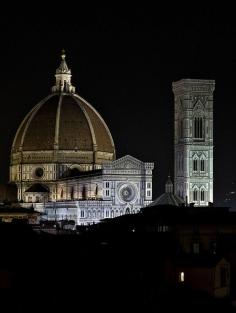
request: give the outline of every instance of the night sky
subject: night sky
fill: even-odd
[[[61,7],[61,14],[46,15],[43,8],[34,10],[39,14],[14,15],[10,12],[2,14],[0,22],[1,55],[0,88],[1,97],[0,132],[0,162],[1,182],[8,182],[8,175],[10,148],[16,131],[23,118],[30,109],[50,93],[50,89],[54,82],[54,73],[60,62],[60,52],[63,47],[66,51],[67,64],[72,71],[72,82],[78,93],[94,106],[103,117],[111,131],[116,146],[117,158],[129,154],[143,161],[154,162],[155,166],[153,181],[155,197],[163,192],[165,181],[169,172],[173,175],[173,135],[174,103],[171,82],[184,78],[216,79],[214,100],[214,197],[217,203],[221,203],[226,193],[234,188],[233,183],[236,179],[235,161],[236,157],[235,141],[236,121],[235,117],[236,93],[236,24],[230,11],[218,13],[214,8],[184,11],[162,10],[152,7],[135,7],[128,9],[124,7],[89,7],[74,11]]]

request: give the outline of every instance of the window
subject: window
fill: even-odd
[[[150,189],[151,187],[151,183],[147,183],[147,188]]]
[[[86,199],[87,195],[87,191],[86,186],[83,186],[82,191],[82,198],[85,199]]]
[[[199,242],[194,242],[192,247],[193,249],[193,253],[195,254],[199,254],[200,250],[200,246]]]
[[[203,129],[204,124],[203,122],[203,118],[201,117],[195,117],[194,120],[194,138],[199,139],[203,139],[204,134]]]
[[[71,200],[72,199],[73,201],[74,197],[74,187],[72,185],[70,193]]]
[[[216,254],[217,250],[217,242],[214,240],[210,242],[210,250],[212,254]]]
[[[83,219],[84,215],[84,210],[81,210],[81,216]]]
[[[168,232],[169,229],[167,225],[160,225],[160,223],[157,227],[157,231],[160,232]]]
[[[184,272],[179,272],[179,282],[184,282],[185,277],[184,276]]]
[[[126,208],[125,214],[130,214],[130,209],[128,208]]]
[[[98,195],[98,185],[96,184],[95,191],[94,193],[96,198]]]
[[[147,196],[150,197],[151,195],[151,191],[149,190],[147,190]]]
[[[200,169],[203,173],[205,170],[205,160],[202,159],[200,163]]]
[[[220,270],[220,275],[221,287],[227,286],[227,280],[228,272],[228,268],[224,266],[225,267],[221,267]]]
[[[197,201],[198,199],[198,193],[197,189],[194,189],[193,194],[193,201]]]
[[[205,201],[205,191],[203,190],[201,190],[201,197],[200,195],[201,201]]]
[[[111,187],[109,186],[109,182],[106,182],[105,185],[106,189],[107,188]]]
[[[181,118],[180,123],[180,138],[183,138],[184,136],[184,132],[183,121]]]
[[[105,190],[105,195],[108,196],[110,195],[110,191],[109,190]]]
[[[193,163],[193,170],[195,173],[198,169],[198,164],[196,163],[198,163],[196,158],[195,160],[194,158]]]

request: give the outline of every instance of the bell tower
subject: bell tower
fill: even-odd
[[[215,87],[215,80],[183,79],[172,84],[175,104],[175,123],[174,127],[175,131],[174,137],[175,177],[174,184],[175,190],[175,194],[179,196],[187,203],[195,203],[196,206],[206,206],[209,202],[213,202],[213,94]]]

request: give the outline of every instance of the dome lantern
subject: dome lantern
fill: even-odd
[[[168,175],[168,177],[167,181],[165,185],[165,191],[166,193],[170,193],[173,194],[173,184],[171,180],[170,175]]]
[[[75,88],[71,83],[71,71],[68,67],[65,58],[66,57],[65,50],[62,50],[61,59],[62,59],[60,64],[58,68],[57,67],[55,76],[56,80],[56,84],[52,87],[52,91],[53,93],[62,92],[71,93],[75,93]]]

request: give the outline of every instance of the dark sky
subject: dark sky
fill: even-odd
[[[110,129],[115,143],[118,157],[129,154],[144,161],[152,161],[156,164],[153,177],[155,197],[164,191],[164,184],[169,171],[173,174],[173,120],[174,104],[171,86],[172,82],[184,78],[203,78],[216,80],[216,86],[214,106],[214,175],[215,199],[218,203],[224,198],[224,194],[232,188],[232,183],[236,178],[235,162],[236,156],[235,141],[236,121],[235,117],[236,49],[236,24],[230,10],[220,12],[212,8],[189,9],[188,11],[169,9],[161,10],[154,7],[107,7],[90,7],[75,10],[62,7],[54,15],[45,14],[45,8],[35,8],[36,14],[14,14],[10,11],[4,13],[0,20],[1,60],[0,90],[1,94],[0,137],[0,160],[1,182],[7,182],[10,149],[16,130],[26,113],[43,98],[48,95],[54,82],[54,72],[60,61],[59,57],[61,49],[66,48],[67,62],[72,71],[72,83],[77,87],[77,92],[94,106],[104,118]]]

